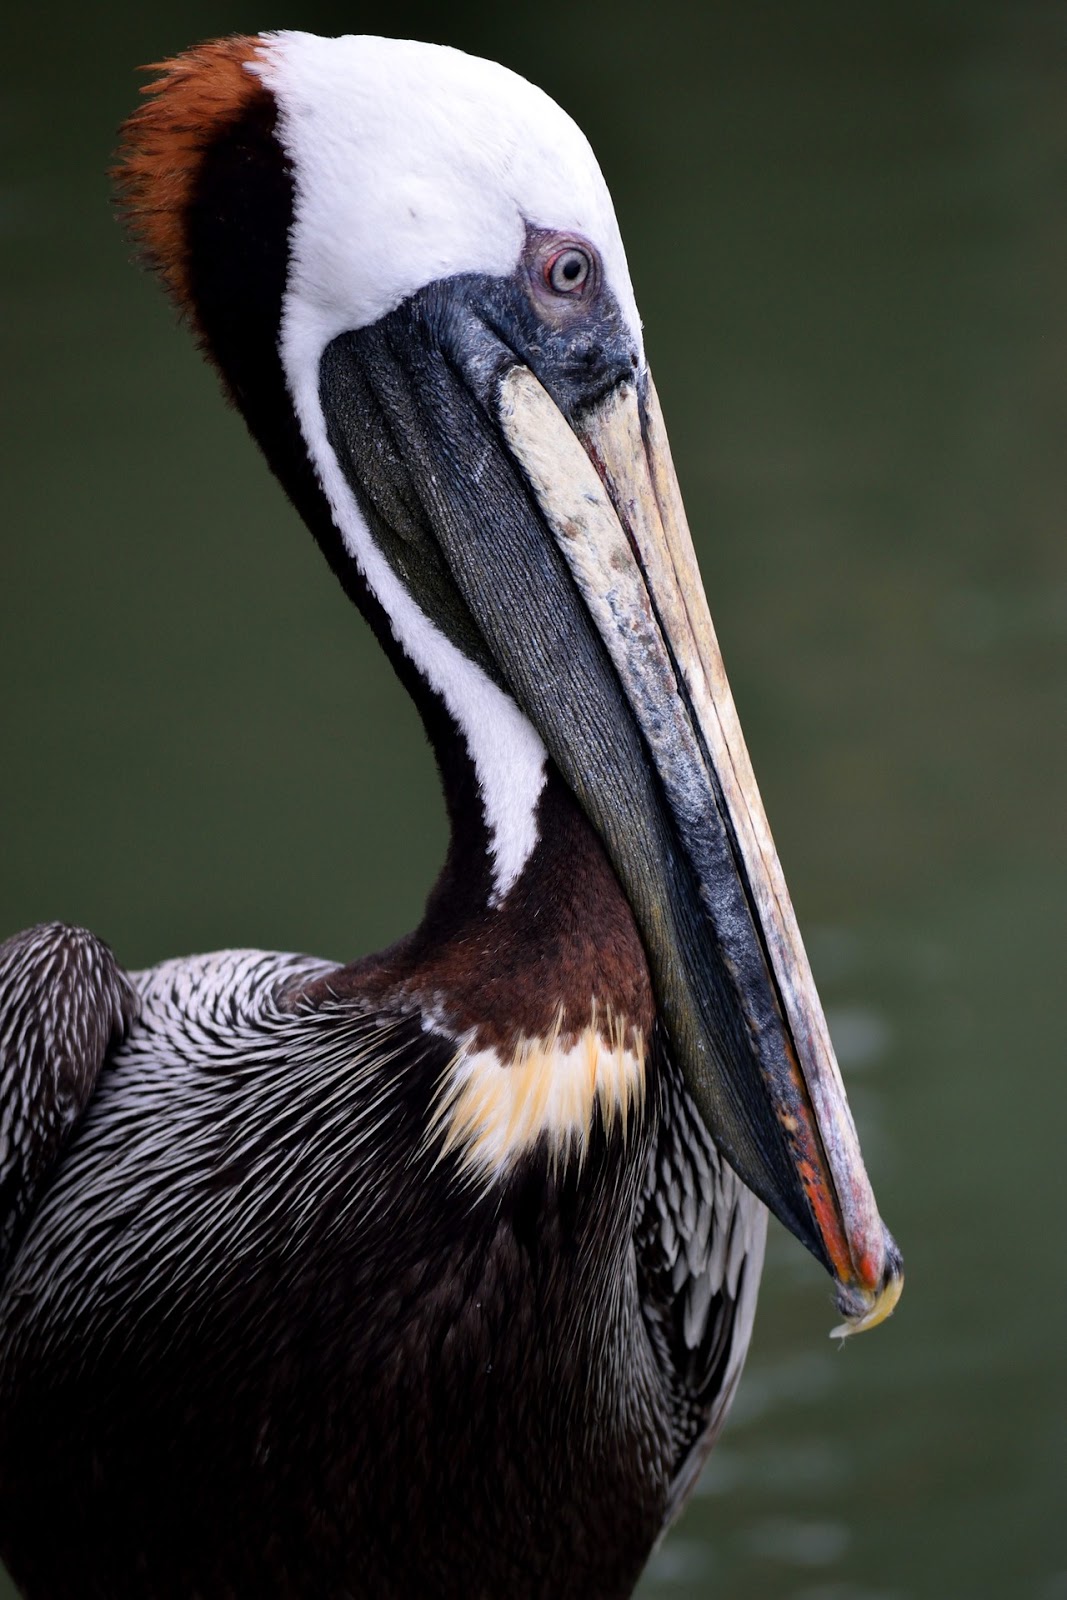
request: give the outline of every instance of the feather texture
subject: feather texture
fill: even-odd
[[[121,1043],[138,1011],[137,995],[106,944],[84,930],[57,924],[42,924],[0,944],[0,1269],[10,1254],[39,1193],[90,1100],[108,1049]]]
[[[762,1210],[720,1163],[657,1038],[646,1101],[625,1132],[595,1105],[582,1162],[559,1163],[549,1136],[473,1191],[460,1152],[426,1136],[454,1044],[412,1007],[376,1008],[332,989],[338,970],[313,958],[235,951],[163,964],[115,983],[136,1000],[137,1018],[115,1041],[64,1155],[41,1190],[0,1296],[0,1499],[5,1507],[5,1554],[30,1594],[64,1595],[68,1560],[46,1536],[53,1503],[62,1503],[81,1596],[386,1595],[428,1590],[473,1595],[628,1594],[652,1541],[689,1490],[733,1389],[748,1338],[762,1246]],[[6,1030],[23,1031],[10,985]]]

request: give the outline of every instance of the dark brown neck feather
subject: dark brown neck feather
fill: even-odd
[[[416,1004],[458,1032],[475,1031],[476,1046],[510,1052],[520,1040],[545,1037],[561,1022],[561,1040],[565,1045],[592,1022],[621,1029],[630,1041],[651,1036],[654,1008],[646,959],[631,911],[597,835],[551,764],[537,810],[538,842],[517,883],[499,906],[490,905],[491,873],[487,839],[476,792],[449,796],[454,830],[445,866],[430,896],[421,925],[390,949],[355,963],[329,979],[331,988],[388,1003]]]

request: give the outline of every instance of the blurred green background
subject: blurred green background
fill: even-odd
[[[412,711],[155,287],[135,271],[109,211],[105,172],[117,124],[136,101],[134,69],[205,37],[277,24],[441,39],[501,60],[543,85],[583,123],[612,185],[706,581],[760,780],[843,1061],[877,1193],[908,1260],[908,1291],[891,1325],[839,1351],[826,1280],[775,1228],[752,1358],[732,1421],[688,1512],[651,1564],[642,1595],[808,1600],[1062,1600],[1067,1594],[1064,1234],[1064,704],[1067,609],[1067,5],[1022,1],[688,5],[304,4],[266,11],[204,0],[92,8],[63,1],[10,19],[0,60],[4,515],[0,546],[0,936],[45,917],[88,923],[132,966],[191,950],[246,943],[350,958],[412,925],[442,855],[445,831],[433,771]]]

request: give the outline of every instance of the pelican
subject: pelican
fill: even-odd
[[[127,222],[285,489],[416,702],[439,766],[452,834],[419,928],[390,948],[343,965],[307,956],[232,949],[129,973],[91,932],[46,924],[0,946],[0,1553],[29,1600],[407,1597],[625,1596],[692,1486],[734,1395],[751,1333],[769,1207],[830,1272],[846,1332],[873,1325],[891,1312],[902,1283],[900,1255],[880,1219],[719,656],[682,508],[613,207],[586,139],[552,100],[513,73],[444,46],[278,31],[203,45],[165,64],[124,129],[118,181]]]

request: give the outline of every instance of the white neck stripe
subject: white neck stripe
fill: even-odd
[[[513,887],[538,841],[536,806],[545,781],[546,750],[535,729],[513,700],[435,626],[414,600],[376,544],[328,438],[325,418],[318,393],[319,356],[310,358],[291,337],[287,306],[282,319],[281,353],[291,395],[304,439],[346,549],[389,619],[393,635],[428,683],[441,697],[462,734],[475,769],[489,835],[493,877],[493,904],[499,904]]]

